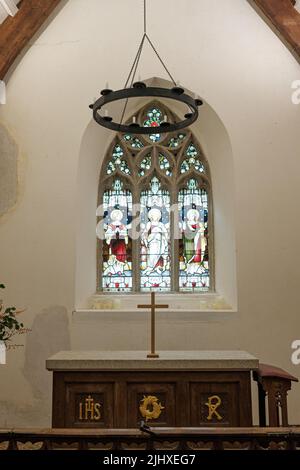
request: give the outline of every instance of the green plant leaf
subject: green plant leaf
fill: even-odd
[[[10,341],[12,337],[16,335],[21,333],[21,329],[24,328],[23,323],[19,322],[18,318],[16,318],[16,313],[17,307],[5,307],[4,313],[1,313],[0,322],[0,340],[6,342]],[[0,290],[5,288],[4,284],[0,284]]]

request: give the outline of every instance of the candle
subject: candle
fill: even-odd
[[[135,123],[136,123],[136,117],[134,115],[133,118],[132,122]]]
[[[164,115],[164,122],[167,122],[167,115]]]

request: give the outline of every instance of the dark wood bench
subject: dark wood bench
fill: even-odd
[[[259,412],[259,425],[263,427],[267,426],[266,413],[266,395],[268,402],[268,425],[273,427],[284,426],[288,426],[288,417],[287,394],[291,387],[291,381],[298,382],[298,379],[282,369],[268,364],[259,364],[259,369],[253,373],[254,378],[257,382],[258,386]]]

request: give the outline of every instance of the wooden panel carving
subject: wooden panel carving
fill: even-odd
[[[201,426],[239,426],[239,410],[236,405],[239,401],[238,387],[239,389],[238,383],[207,384],[209,383],[192,383],[190,388],[191,392],[191,406],[192,410],[191,417],[191,424],[196,427]]]
[[[175,385],[173,384],[160,383],[138,384],[132,384],[128,383],[128,427],[137,428],[142,420],[146,421],[149,426],[176,426],[175,415]],[[149,412],[147,414],[149,418],[147,419],[143,412],[145,409]]]
[[[65,422],[67,427],[95,428],[100,427],[104,427],[106,428],[113,427],[114,423],[113,403],[114,389],[113,384],[76,384],[72,383],[67,385],[66,392],[66,401],[67,405],[65,410],[66,416]]]
[[[51,429],[6,429],[0,430],[0,451],[39,448],[42,443],[42,450],[55,450],[59,448],[66,448],[80,450],[96,449],[109,451],[114,450],[156,450],[161,449],[186,451],[222,449],[238,450],[283,450],[294,451],[299,449],[300,435],[300,427],[293,426],[285,428],[275,427],[261,428],[257,427],[251,428],[219,428],[215,429],[205,428],[155,428],[155,437],[135,429],[96,429],[92,430],[68,429],[61,430]]]
[[[232,426],[252,426],[252,412],[250,378],[250,371],[160,371],[85,371],[55,372],[53,386],[53,428],[138,428],[142,420],[152,427],[168,427],[203,426],[207,427]]]

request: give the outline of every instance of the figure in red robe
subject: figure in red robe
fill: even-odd
[[[105,234],[105,238],[106,242],[109,246],[109,257],[107,269],[105,271],[105,275],[110,274],[112,275],[117,274],[122,275],[124,271],[125,264],[127,263],[127,249],[126,245],[128,244],[128,233],[126,225],[122,223],[123,216],[123,212],[119,209],[114,209],[110,215],[111,219],[111,223],[107,227]]]

